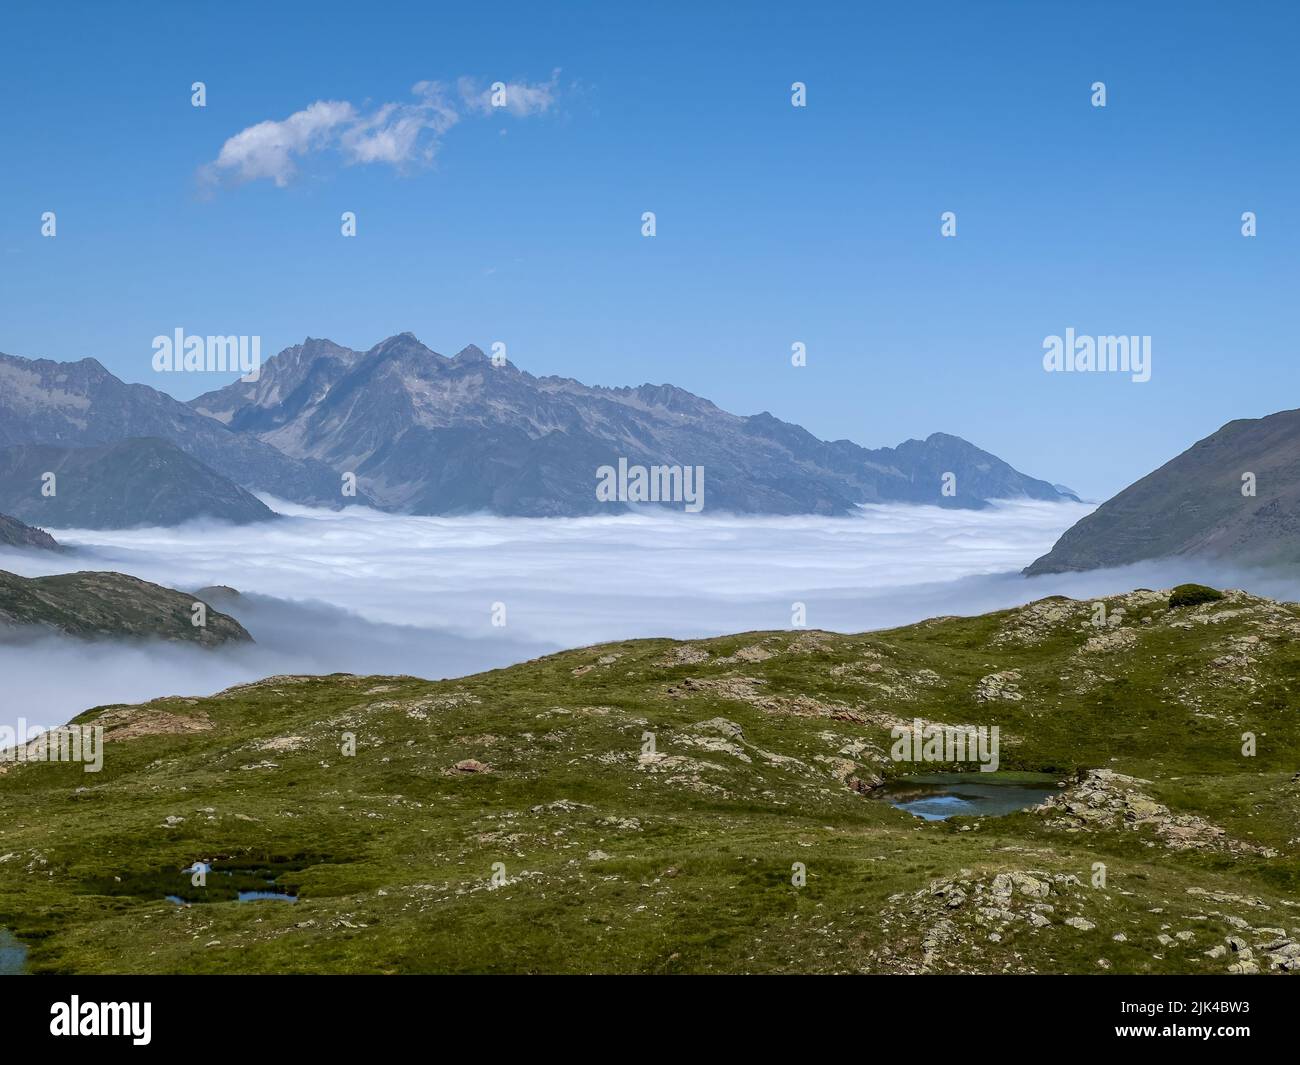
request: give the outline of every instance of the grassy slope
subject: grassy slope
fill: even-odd
[[[11,769],[0,781],[0,922],[31,944],[35,971],[232,972],[599,971],[1099,971],[1223,972],[1232,960],[1203,954],[1232,933],[1257,943],[1271,927],[1300,936],[1300,785],[1292,781],[1300,748],[1300,608],[1241,596],[1170,612],[1157,597],[1135,594],[1106,601],[1123,620],[1099,633],[1089,604],[1055,600],[971,619],[939,619],[893,631],[851,636],[809,632],[751,633],[690,644],[651,639],[578,650],[465,679],[436,683],[409,678],[273,678],[207,699],[161,699],[138,711],[105,707],[82,716],[155,729],[182,718],[207,729],[111,741],[102,774],[52,764]],[[929,824],[852,791],[843,776],[900,772],[887,758],[891,719],[1001,725],[1003,768],[1061,771],[1103,766],[1152,781],[1143,789],[1177,814],[1194,814],[1277,856],[1230,847],[1173,851],[1148,830],[1067,831],[1039,813]],[[1044,928],[1017,919],[992,942],[975,904],[929,893],[935,878],[956,878],[970,892],[999,873],[1032,870],[1061,877]],[[174,906],[161,897],[196,858],[236,867],[264,865],[302,901]],[[1018,699],[978,700],[981,678],[1011,669]],[[1258,756],[1241,756],[1241,732],[1259,734]],[[1105,890],[1086,886],[1097,861],[1109,869]],[[639,757],[648,730],[665,761]],[[466,774],[451,767],[472,757],[492,771]],[[494,862],[504,863],[508,884],[489,889]],[[339,755],[345,731],[357,735],[356,757]],[[807,886],[791,886],[793,862],[807,865]],[[741,726],[744,739],[728,738],[717,717]],[[1097,926],[1083,931],[1062,923],[1077,914]]]
[[[82,571],[30,578],[0,570],[0,623],[17,626],[19,638],[26,636],[25,627],[52,629],[80,638],[111,637],[183,641],[211,647],[230,641],[251,641],[251,636],[236,619],[209,607],[203,626],[194,626],[191,618],[196,596],[111,571]]]
[[[1027,575],[1093,569],[1185,554],[1222,556],[1236,563],[1293,564],[1300,559],[1300,525],[1294,517],[1300,504],[1300,411],[1290,410],[1260,418],[1234,420],[1128,487],[1068,529],[1048,553],[1026,568]],[[1248,470],[1257,476],[1257,495],[1242,496],[1242,475]]]

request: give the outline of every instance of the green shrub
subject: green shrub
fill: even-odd
[[[1223,593],[1213,588],[1201,584],[1188,583],[1177,586],[1173,589],[1169,598],[1169,608],[1172,609],[1220,600],[1224,598]]]

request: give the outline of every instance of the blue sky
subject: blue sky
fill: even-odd
[[[519,367],[605,385],[671,381],[740,414],[768,410],[821,436],[880,446],[941,430],[963,436],[1029,472],[1104,498],[1227,421],[1295,406],[1300,92],[1300,17],[1294,4],[1116,3],[334,5],[7,4],[0,26],[9,47],[0,77],[0,351],[69,360],[92,354],[120,376],[188,398],[220,382],[151,371],[152,337],[173,331],[261,335],[266,355],[311,335],[362,348],[406,329],[442,353],[502,340]],[[206,186],[199,174],[240,130],[331,100],[370,116],[387,102],[412,107],[417,82],[546,85],[547,104],[524,116],[468,109],[446,133],[423,132],[432,162],[360,164],[332,148],[298,157],[293,178]],[[1152,335],[1152,379],[1043,372],[1042,339],[1070,327],[1081,333]],[[940,212],[957,212],[958,237],[939,237]],[[358,237],[339,236],[342,211],[358,213]],[[1259,237],[1241,237],[1240,214],[1257,212]],[[808,84],[808,107],[790,107],[791,82]],[[58,237],[41,238],[40,215],[57,212]],[[658,236],[640,236],[641,212],[657,213]],[[193,81],[207,83],[207,107],[189,105]],[[790,366],[792,342],[807,343],[808,366]],[[1106,82],[1107,107],[1090,106],[1090,85]]]

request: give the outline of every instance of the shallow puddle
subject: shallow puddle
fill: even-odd
[[[186,870],[175,893],[166,893],[165,898],[174,904],[185,905],[233,901],[241,903],[268,900],[296,902],[298,896],[277,887],[274,879],[261,876],[251,870],[209,870],[206,874],[206,885],[194,886],[191,877],[192,870]]]
[[[25,974],[26,970],[27,947],[19,941],[5,928],[0,928],[0,975],[14,975]]]

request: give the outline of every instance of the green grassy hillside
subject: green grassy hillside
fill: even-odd
[[[239,622],[195,596],[111,571],[82,571],[30,578],[0,570],[0,640],[23,640],[40,633],[57,632],[84,639],[106,638],[167,640],[213,647],[229,642],[249,642],[252,638]],[[203,625],[193,625],[195,603],[204,603]]]
[[[1056,598],[976,618],[942,618],[891,631],[849,636],[810,631],[751,633],[705,641],[643,640],[588,648],[440,684],[406,677],[276,677],[209,697],[99,708],[78,719],[109,729],[104,771],[92,775],[70,765],[9,766],[0,782],[0,923],[28,944],[33,972],[1193,972],[1300,970],[1300,608],[1229,591],[1224,598],[1170,609],[1167,590],[1109,597],[1101,626],[1093,604]],[[875,779],[935,768],[890,762],[890,727],[914,721],[1000,726],[1002,769],[1054,772],[1072,785],[1042,809],[993,818],[926,823],[867,795]],[[195,860],[214,862],[205,901],[173,905]],[[300,901],[231,902],[235,887],[268,880]],[[1245,732],[1254,733],[1257,753],[1242,754]],[[796,862],[807,870],[804,887],[791,883]]]

